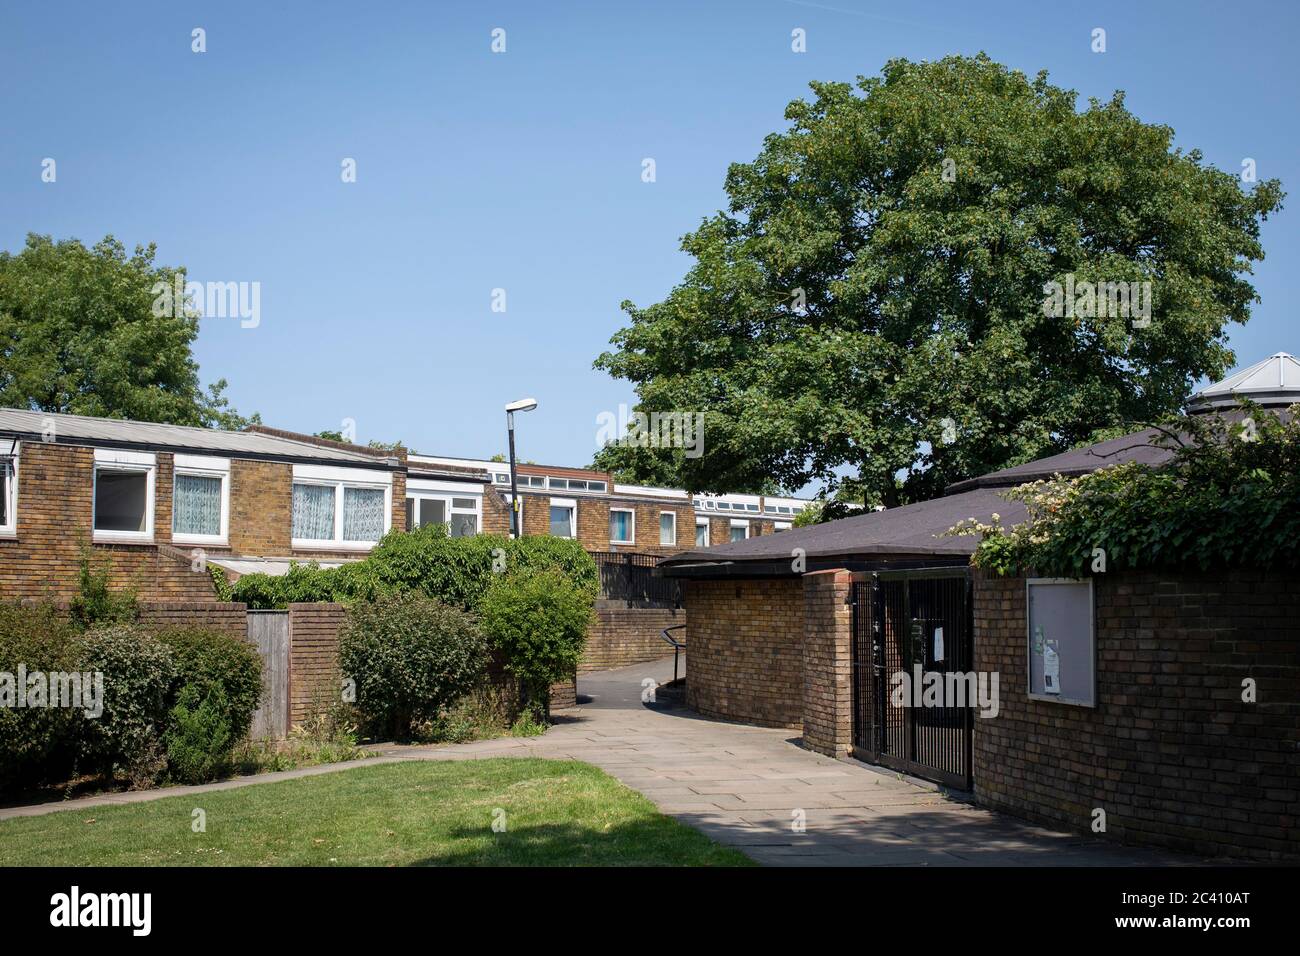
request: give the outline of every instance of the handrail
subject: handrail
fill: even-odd
[[[674,647],[674,683],[678,678],[678,660],[680,651],[686,650],[686,643],[677,641],[668,632],[685,628],[686,624],[670,625],[661,631],[661,638]]]

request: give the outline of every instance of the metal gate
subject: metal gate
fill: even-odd
[[[853,584],[853,744],[857,757],[957,788],[971,790],[971,747],[972,709],[968,698],[961,707],[947,681],[936,680],[937,688],[926,697],[926,706],[912,706],[917,701],[905,692],[922,693],[916,686],[917,664],[921,673],[973,672],[971,587],[965,567],[872,572],[866,580]],[[899,694],[905,697],[905,706],[896,706]]]

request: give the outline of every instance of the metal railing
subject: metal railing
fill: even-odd
[[[678,678],[678,662],[680,652],[686,649],[686,643],[678,641],[671,636],[669,632],[685,628],[686,624],[670,625],[661,631],[661,638],[674,647],[674,683]]]
[[[600,577],[600,599],[623,602],[627,607],[662,608],[679,608],[683,605],[679,581],[656,575],[654,569],[660,558],[654,555],[631,552],[592,552],[592,557],[596,561]]]

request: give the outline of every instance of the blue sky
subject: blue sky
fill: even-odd
[[[631,387],[590,368],[622,321],[621,299],[647,304],[661,298],[689,267],[677,240],[722,204],[727,163],[751,159],[810,80],[850,80],[900,56],[917,59],[981,52],[1031,74],[1048,68],[1055,83],[1101,99],[1122,88],[1138,117],[1174,127],[1179,144],[1234,172],[1251,156],[1261,178],[1280,177],[1293,194],[1300,185],[1300,129],[1296,114],[1297,4],[878,2],[864,0],[606,3],[57,3],[7,5],[0,18],[4,129],[0,137],[0,247],[16,251],[29,231],[92,242],[110,232],[126,243],[157,242],[159,262],[186,265],[194,280],[261,282],[261,325],[244,329],[236,319],[205,319],[194,349],[205,381],[225,376],[234,405],[280,427],[314,432],[354,418],[359,439],[399,439],[427,453],[485,456],[505,449],[503,403],[535,395],[542,406],[519,421],[520,457],[581,465],[595,452],[596,414],[634,399]],[[1242,364],[1279,350],[1300,352],[1294,303],[1300,290],[1300,247],[1292,210],[1264,224],[1265,259],[1254,279],[1263,302],[1230,339]],[[807,32],[807,53],[791,53],[790,34],[797,26]],[[44,157],[57,159],[57,183],[40,182]],[[491,30],[506,29],[506,54],[491,53]],[[357,161],[357,183],[340,182],[343,158]],[[1107,30],[1107,52],[1090,52],[1090,32]],[[206,29],[207,53],[190,51],[194,27]],[[657,182],[641,182],[645,157],[656,161]],[[496,288],[506,289],[506,313],[490,311]]]

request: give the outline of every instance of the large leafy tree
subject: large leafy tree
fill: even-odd
[[[123,245],[110,235],[89,249],[76,239],[58,241],[32,234],[19,254],[0,252],[0,406],[44,411],[209,427],[240,428],[249,421],[228,406],[223,378],[203,390],[190,347],[198,332],[198,317],[184,304],[172,314],[155,315],[156,283],[172,286],[177,276],[184,282],[184,270],[154,265],[155,246],[137,247],[129,257]]]
[[[811,85],[816,98],[788,105],[789,130],[769,136],[755,161],[731,166],[725,182],[729,205],[682,240],[695,265],[664,301],[644,308],[623,303],[631,321],[595,365],[636,384],[640,411],[705,411],[704,454],[691,459],[676,451],[609,445],[596,459],[605,468],[702,490],[756,490],[767,478],[792,488],[816,479],[866,502],[891,504],[930,497],[952,481],[1073,447],[1101,430],[1176,413],[1197,377],[1219,375],[1235,358],[1226,345],[1226,326],[1246,321],[1256,294],[1246,276],[1262,256],[1259,223],[1282,204],[1281,185],[1272,179],[1244,189],[1235,176],[1206,166],[1199,152],[1174,149],[1171,128],[1143,123],[1126,109],[1122,92],[1079,111],[1074,93],[1005,68],[982,55],[925,63],[891,60],[880,77]],[[1044,286],[1072,275],[1076,282],[1151,282],[1149,326],[1131,316],[1046,316]]]

